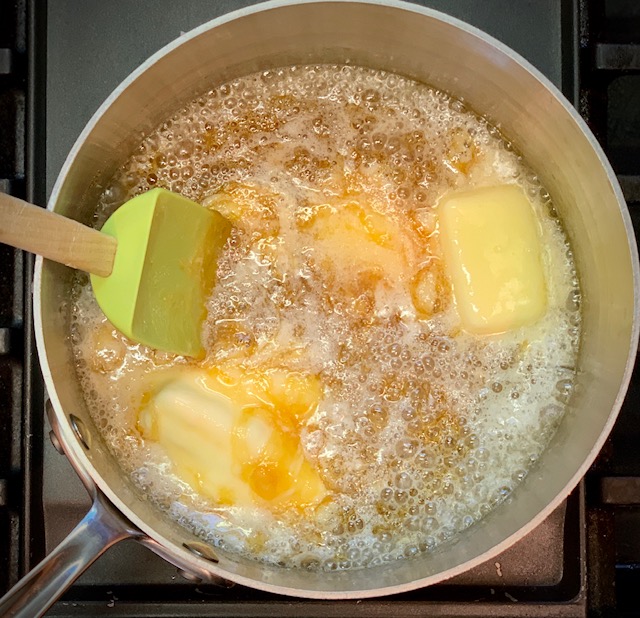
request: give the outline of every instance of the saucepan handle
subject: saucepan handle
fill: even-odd
[[[42,616],[62,594],[103,552],[116,543],[127,538],[140,536],[139,532],[130,524],[122,514],[113,507],[101,493],[97,492],[91,509],[83,519],[60,544],[44,560],[13,587],[0,601],[0,616],[5,617],[32,618]]]

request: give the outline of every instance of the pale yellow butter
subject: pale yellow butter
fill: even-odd
[[[306,414],[315,410],[320,393],[313,385],[313,378],[303,378],[294,373],[274,370],[263,373],[248,373],[235,379],[228,375],[189,369],[158,390],[139,413],[138,427],[143,437],[159,443],[173,463],[176,473],[195,490],[221,506],[243,506],[266,503],[274,506],[301,507],[317,504],[327,492],[315,469],[305,458],[296,429]]]
[[[240,478],[240,462],[236,461],[234,438],[236,427],[241,422],[241,410],[231,399],[220,392],[214,380],[202,372],[193,372],[180,377],[169,383],[159,390],[141,412],[139,419],[139,427],[144,437],[159,442],[174,465],[179,475],[195,489],[221,504],[249,504],[254,501],[250,489]],[[273,431],[260,417],[253,415],[245,428],[246,441],[244,447],[254,455],[258,455]]]
[[[546,312],[547,298],[538,227],[531,203],[521,189],[514,185],[503,185],[455,193],[444,198],[438,205],[440,237],[445,267],[452,284],[457,308],[464,329],[474,334],[496,334],[534,323]]]

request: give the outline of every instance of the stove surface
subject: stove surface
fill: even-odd
[[[126,541],[109,550],[78,581],[49,612],[54,616],[80,616],[108,609],[110,616],[327,615],[385,615],[400,612],[414,616],[428,610],[429,615],[514,616],[556,615],[545,603],[559,603],[558,616],[586,616],[584,597],[584,496],[580,488],[545,522],[515,546],[489,562],[444,584],[387,599],[344,603],[291,600],[239,587],[229,590],[187,583],[172,566],[135,542]],[[171,2],[167,0],[113,0],[105,4],[80,0],[58,0],[48,3],[46,19],[46,193],[48,197],[64,160],[81,130],[105,98],[142,61],[183,32],[230,11],[256,3],[244,0]],[[516,12],[512,0],[429,0],[417,3],[446,12],[488,32],[520,53],[552,80],[571,99],[576,100],[573,68],[577,60],[576,5],[573,0],[518,1]],[[69,464],[45,438],[43,476],[44,537],[48,553],[84,515],[89,505],[87,494]]]

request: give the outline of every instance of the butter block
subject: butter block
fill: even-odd
[[[546,311],[547,298],[538,227],[532,205],[522,190],[514,185],[503,185],[455,193],[445,197],[438,206],[440,238],[446,270],[451,281],[462,326],[466,331],[476,334],[496,334],[535,323]]]
[[[222,506],[247,506],[264,504],[287,507],[303,507],[315,504],[324,498],[326,491],[317,471],[306,459],[294,425],[282,425],[280,412],[271,402],[269,390],[263,392],[264,384],[269,384],[264,375],[247,375],[232,381],[228,375],[212,375],[204,371],[190,370],[162,386],[149,400],[139,413],[138,428],[144,438],[159,443],[173,464],[177,474],[196,491]]]
[[[239,446],[234,438],[241,420],[241,412],[228,397],[218,391],[205,374],[195,372],[178,378],[168,383],[155,394],[139,415],[138,427],[144,437],[158,442],[171,460],[179,476],[196,490],[220,504],[251,504],[252,497],[249,487],[238,479],[235,452]],[[245,438],[242,450],[258,454],[270,437],[272,431],[266,423],[254,415],[251,423],[244,422],[241,428]]]

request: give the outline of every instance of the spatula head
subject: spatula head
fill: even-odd
[[[201,340],[202,323],[206,315],[205,303],[215,280],[218,256],[230,232],[231,224],[221,215],[183,197],[163,189],[153,189],[127,202],[115,211],[102,228],[103,232],[116,238],[118,242],[112,273],[107,277],[91,276],[92,286],[99,305],[113,325],[131,339],[155,348],[178,354],[200,357],[204,352]]]

